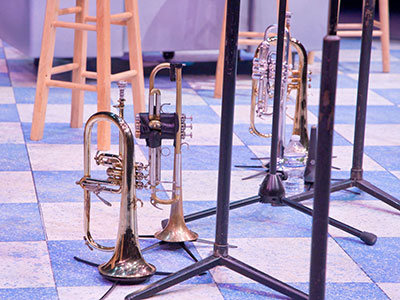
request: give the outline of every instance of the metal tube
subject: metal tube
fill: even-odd
[[[353,156],[353,163],[351,171],[351,179],[362,179],[362,170],[364,147],[365,130],[366,124],[367,103],[370,65],[371,54],[372,36],[374,18],[375,4],[375,0],[365,0],[364,3],[362,36],[361,43],[360,64],[359,69],[358,88],[357,99],[356,118],[354,139]]]
[[[323,50],[323,57],[321,71],[321,84],[320,93],[317,152],[316,173],[314,196],[314,206],[312,230],[311,262],[310,273],[310,300],[323,300],[325,296],[326,259],[327,255],[327,241],[329,209],[331,168],[335,103],[337,76],[339,53],[340,38],[336,35],[324,37]]]
[[[330,3],[328,15],[328,35],[336,35],[337,33],[337,28],[339,11],[340,9],[339,0],[331,0]]]
[[[225,45],[223,88],[221,115],[220,144],[218,181],[217,204],[216,229],[216,235],[214,247],[214,256],[224,256],[228,255],[228,231],[229,213],[230,191],[232,152],[233,125],[234,119],[235,86],[236,82],[238,46],[240,0],[228,0],[227,5]]]
[[[278,36],[277,41],[276,66],[275,74],[274,93],[274,105],[273,116],[272,133],[271,148],[270,171],[269,169],[270,174],[276,174],[277,164],[278,142],[279,126],[280,116],[281,88],[283,59],[284,41],[285,27],[286,5],[286,0],[279,0]]]

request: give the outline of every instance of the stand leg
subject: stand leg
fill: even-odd
[[[232,257],[229,256],[222,258],[222,264],[228,268],[236,272],[253,280],[271,288],[283,294],[288,296],[293,299],[308,299],[308,295],[299,290],[294,288],[289,285],[270,276]]]
[[[220,264],[221,258],[212,256],[209,257],[194,264],[183,269],[164,278],[149,285],[130,294],[125,297],[125,300],[141,299],[145,299],[152,296],[158,292],[191,278],[200,274]]]
[[[361,231],[353,227],[339,221],[335,219],[329,217],[328,221],[330,226],[331,225],[348,233],[359,238],[368,245],[372,245],[376,244],[377,236],[371,233],[363,231]],[[298,203],[287,198],[283,198],[282,201],[285,204],[297,210],[310,216],[314,215],[313,214],[313,210],[305,206]]]
[[[365,180],[360,180],[355,182],[355,186],[367,193],[389,205],[398,210],[400,210],[400,204],[399,200],[387,193],[372,184]]]

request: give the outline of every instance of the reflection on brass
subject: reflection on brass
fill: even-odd
[[[145,280],[155,273],[156,269],[154,266],[146,262],[141,253],[139,246],[137,228],[137,202],[141,200],[136,198],[136,188],[137,180],[136,176],[141,173],[137,170],[137,165],[134,159],[134,140],[133,135],[128,125],[123,118],[124,99],[123,94],[119,101],[120,116],[110,112],[100,112],[96,113],[89,118],[86,124],[84,132],[84,176],[77,182],[84,190],[84,226],[85,234],[84,239],[90,249],[95,248],[104,251],[114,251],[113,255],[109,261],[103,264],[98,267],[99,271],[106,279],[131,283],[137,283]],[[107,204],[111,205],[108,201],[104,199],[99,195],[101,192],[116,193],[121,193],[120,213],[117,238],[115,247],[109,247],[103,246],[93,240],[90,230],[90,221],[91,193],[93,193],[101,200]],[[91,134],[93,126],[99,121],[104,121],[104,120],[116,125],[119,130],[119,154],[97,153],[95,157],[96,164],[108,167],[107,172],[108,178],[104,180],[95,179],[91,177]]]

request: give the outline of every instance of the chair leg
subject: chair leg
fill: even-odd
[[[223,20],[222,25],[220,42],[219,49],[219,53],[217,62],[216,73],[214,92],[214,98],[222,98],[223,80],[224,58],[224,50],[225,46],[224,43],[225,39],[226,23],[227,5],[227,1],[225,1],[225,4]]]
[[[110,0],[97,0],[96,2],[97,26],[97,93],[97,111],[110,111],[111,72],[111,51],[110,28],[111,24],[110,7]],[[110,123],[103,121],[99,121],[97,129],[97,134],[98,150],[108,150],[110,147]]]
[[[379,0],[379,8],[380,24],[380,28],[382,32],[381,40],[382,58],[382,62],[383,72],[388,73],[386,72],[390,72],[390,48],[389,15],[389,1],[387,0]]]
[[[41,49],[38,72],[34,107],[32,125],[30,138],[33,140],[38,140],[42,139],[43,135],[49,89],[47,85],[47,80],[51,79],[51,72],[53,61],[55,42],[56,30],[51,24],[58,19],[59,0],[52,1],[48,0],[46,6],[46,12],[44,24]]]
[[[78,64],[80,66],[72,71],[72,83],[85,84],[85,77],[81,75],[86,71],[87,41],[87,30],[76,30],[74,34],[74,51],[73,62]],[[84,91],[80,89],[72,89],[71,110],[71,119],[70,126],[73,128],[78,128],[82,127],[83,121],[84,99]],[[81,12],[77,13],[75,19],[76,23],[85,23],[85,18],[88,14],[88,0],[76,0],[76,6],[82,8]]]
[[[131,78],[132,91],[133,95],[134,113],[135,115],[146,110],[145,107],[145,92],[144,83],[143,64],[141,44],[140,31],[139,19],[138,6],[137,0],[125,0],[125,10],[133,15],[127,23],[127,33],[129,49],[129,53],[130,69],[137,71],[137,75]]]

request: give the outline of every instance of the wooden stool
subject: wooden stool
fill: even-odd
[[[374,20],[374,25],[377,29],[373,29],[373,37],[380,37],[381,42],[382,58],[382,68],[383,72],[390,72],[390,43],[389,20],[389,0],[378,0],[379,10],[379,21]],[[337,34],[341,37],[361,37],[362,31],[362,23],[338,23],[338,30]]]
[[[83,120],[84,90],[97,92],[97,111],[110,111],[110,98],[111,82],[124,79],[132,84],[132,88],[135,114],[144,111],[144,79],[137,0],[125,0],[125,12],[112,15],[110,13],[110,0],[96,0],[96,17],[88,16],[88,0],[76,0],[76,7],[60,8],[60,0],[47,0],[40,58],[38,71],[36,92],[31,133],[31,140],[40,140],[43,136],[49,87],[60,87],[72,89],[71,114],[71,127],[76,128],[82,126]],[[127,26],[129,49],[130,70],[116,74],[111,74],[111,57],[110,24]],[[73,63],[52,67],[54,54],[56,31],[58,27],[75,29]],[[97,35],[97,72],[90,72],[86,70],[87,48],[87,31],[95,31]],[[98,123],[98,150],[107,150],[110,146],[110,124],[103,121]],[[53,80],[50,75],[72,71],[72,82]],[[66,22],[57,20],[59,15],[75,14],[75,22]],[[97,79],[97,85],[86,84],[86,78]],[[96,25],[87,24],[91,22]]]

